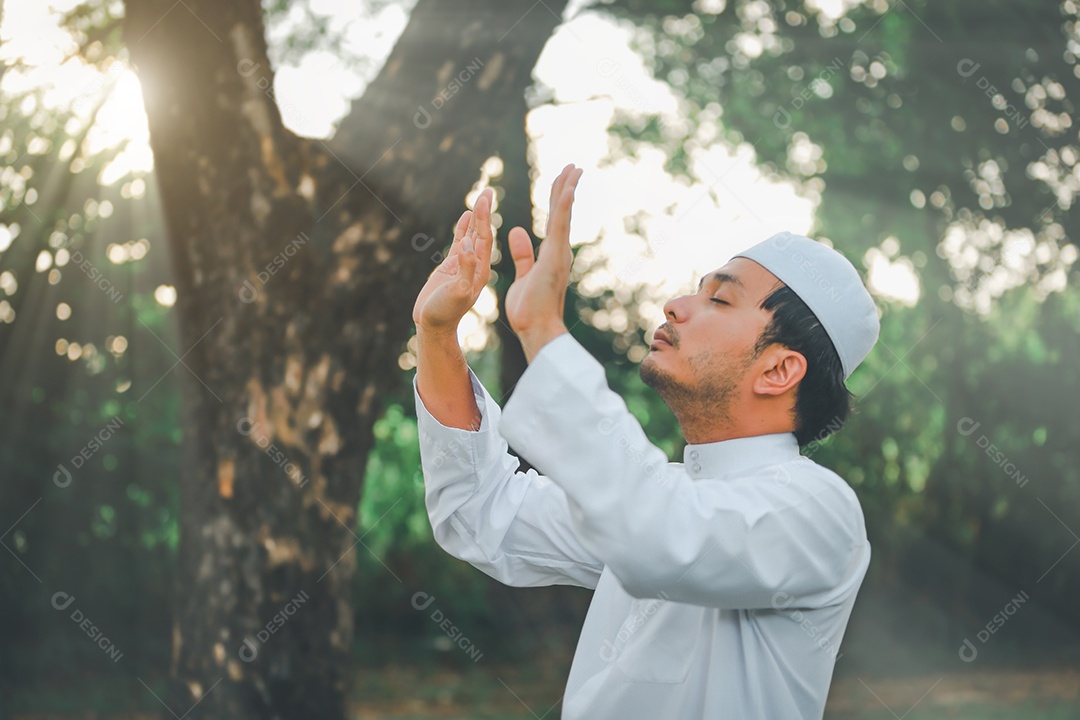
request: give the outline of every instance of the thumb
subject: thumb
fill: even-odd
[[[524,228],[517,226],[510,230],[508,237],[509,248],[514,264],[516,278],[521,278],[531,269],[535,262],[534,252],[531,239],[528,233]]]

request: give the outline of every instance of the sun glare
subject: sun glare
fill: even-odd
[[[98,114],[87,138],[86,152],[94,154],[126,142],[126,148],[104,170],[99,180],[106,186],[131,173],[148,172],[152,167],[149,137],[140,84],[137,76],[123,60],[115,59],[100,70],[73,55],[76,49],[73,38],[60,25],[61,15],[77,3],[67,0],[42,3],[34,0],[6,0],[0,34],[0,63],[21,62],[21,66],[7,69],[0,83],[0,92],[15,94],[35,90],[41,91],[42,110],[60,113],[69,112],[77,122],[88,123],[99,106]]]
[[[126,175],[149,172],[153,166],[153,158],[149,143],[149,133],[140,83],[135,73],[128,69],[124,69],[117,73],[92,130],[87,139],[88,151],[93,153],[126,142],[126,147],[102,172],[101,183],[109,186]]]

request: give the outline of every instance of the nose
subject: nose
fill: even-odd
[[[669,319],[673,322],[682,322],[686,318],[688,310],[688,300],[690,296],[684,295],[668,301],[663,307],[665,319]]]

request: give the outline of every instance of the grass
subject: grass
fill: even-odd
[[[1036,701],[1013,706],[989,705],[964,706],[960,708],[933,708],[923,711],[917,708],[904,715],[902,710],[895,713],[883,707],[879,711],[852,715],[838,715],[827,712],[824,720],[894,720],[898,717],[910,720],[1080,720],[1080,707],[1075,703],[1054,703],[1050,707]]]
[[[502,653],[493,641],[483,647],[491,652],[475,663],[458,649],[435,650],[429,641],[399,642],[395,646],[376,646],[368,656],[357,658],[350,708],[350,720],[531,720],[558,720],[572,646],[553,653],[530,648],[522,653]],[[981,664],[956,671],[957,664],[932,674],[927,666],[921,675],[879,671],[852,662],[849,673],[834,678],[824,720],[1080,720],[1080,663],[1069,661],[1036,666],[1024,661],[1011,668]],[[119,673],[95,677],[60,672],[33,685],[0,688],[0,720],[159,720],[159,703],[136,678]],[[163,678],[143,677],[157,693],[161,691]]]

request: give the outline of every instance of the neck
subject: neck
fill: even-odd
[[[672,408],[686,443],[691,444],[703,444],[744,437],[795,431],[791,410],[781,412],[765,411],[761,408],[750,409],[745,407],[721,409],[714,406],[709,409],[701,406]]]
[[[730,416],[726,414],[717,415],[715,409],[711,412],[707,412],[702,409],[685,409],[673,410],[684,438],[688,444],[702,444],[734,438],[739,436],[738,429]]]

